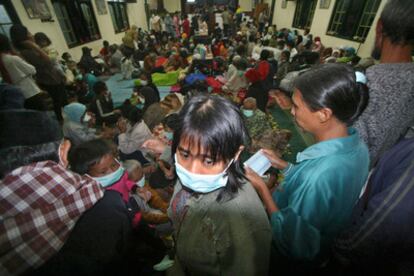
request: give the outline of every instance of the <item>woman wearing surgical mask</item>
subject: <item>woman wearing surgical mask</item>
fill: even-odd
[[[256,193],[245,179],[239,158],[248,137],[239,109],[231,102],[220,96],[202,95],[191,98],[184,106],[179,115],[178,127],[173,134],[172,153],[178,177],[168,212],[175,228],[176,253],[177,269],[184,271],[191,275],[267,275],[271,236],[269,223],[263,207]],[[157,140],[150,140],[143,144],[150,149],[159,152],[166,148]]]
[[[70,140],[73,146],[75,146],[83,142],[89,141],[93,139],[101,138],[108,139],[112,139],[113,135],[113,129],[109,128],[104,125],[99,134],[94,127],[95,125],[95,117],[93,113],[87,112],[85,105],[75,102],[64,107],[63,110],[64,123],[62,128],[63,130],[64,136]]]
[[[98,136],[95,128],[92,128],[95,122],[94,116],[87,112],[85,105],[76,102],[65,106],[63,109],[63,115],[64,119],[63,130],[64,136],[70,140],[74,146],[75,145],[97,138]]]
[[[142,164],[148,163],[148,162],[143,155],[141,148],[143,142],[152,137],[151,132],[146,124],[142,119],[143,112],[137,108],[132,108],[128,113],[126,119],[122,118],[118,121],[117,126],[120,133],[118,136],[118,148],[120,152],[121,160],[134,159],[138,161]]]

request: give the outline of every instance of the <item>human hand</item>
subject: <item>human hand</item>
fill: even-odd
[[[164,151],[167,146],[165,143],[160,140],[155,138],[152,138],[147,140],[143,143],[142,148],[147,149],[155,153],[162,154]]]
[[[288,162],[285,161],[280,158],[274,151],[267,149],[262,149],[263,154],[268,158],[271,163],[272,167],[282,170],[286,168],[288,166]]]
[[[116,114],[121,114],[122,113],[121,110],[117,109],[115,109],[112,111]]]
[[[264,189],[268,189],[266,184],[260,176],[249,167],[248,166],[244,166],[245,171],[245,175],[249,181],[258,193],[260,193],[260,191]]]

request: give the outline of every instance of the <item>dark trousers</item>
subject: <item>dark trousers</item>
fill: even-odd
[[[223,32],[225,37],[228,37],[229,33],[229,24],[223,24]]]
[[[65,86],[62,82],[62,84],[52,85],[41,85],[41,88],[45,90],[49,94],[53,101],[54,111],[58,120],[58,121],[62,122],[63,121],[62,112],[62,107],[67,104],[67,96],[65,88]]]
[[[268,90],[263,86],[261,81],[260,81],[250,85],[246,97],[252,97],[256,99],[257,107],[257,108],[266,113],[266,108],[268,100]]]
[[[265,23],[259,23],[258,32],[263,33],[265,25]]]

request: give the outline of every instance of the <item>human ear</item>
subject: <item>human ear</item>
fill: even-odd
[[[69,140],[65,139],[64,140],[59,148],[59,152],[60,160],[62,164],[60,164],[66,168],[67,168],[69,163],[68,160],[68,153],[71,147],[71,143]]]
[[[376,26],[376,33],[375,42],[373,43],[377,44],[375,46],[380,48],[382,44],[383,36],[383,26],[382,21],[383,20],[379,19]]]
[[[318,118],[320,123],[323,124],[330,120],[332,116],[332,110],[328,108],[323,108],[317,111],[317,118]]]

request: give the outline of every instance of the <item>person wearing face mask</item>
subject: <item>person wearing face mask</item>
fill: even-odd
[[[129,192],[137,185],[133,182],[128,180],[128,175],[117,159],[113,156],[113,149],[109,143],[102,139],[95,139],[83,143],[73,148],[69,156],[69,162],[71,170],[82,175],[87,175],[96,180],[104,188],[108,190],[114,190],[121,194],[122,198],[125,203],[129,201]]]
[[[192,275],[267,275],[268,270],[271,236],[269,222],[259,198],[253,189],[245,180],[239,158],[244,143],[248,138],[239,109],[232,103],[223,97],[211,95],[199,95],[192,98],[185,104],[179,115],[179,128],[175,131],[171,150],[178,177],[168,212],[175,228],[176,265],[171,269],[174,275],[185,272]],[[158,140],[148,140],[143,144],[149,149],[159,152],[165,150],[165,146]]]
[[[63,129],[64,136],[70,140],[73,145],[77,145],[83,142],[91,140],[97,138],[98,136],[95,129],[93,127],[95,120],[93,116],[89,113],[87,113],[86,106],[80,103],[75,102],[65,106],[63,109],[63,116],[64,120]]]
[[[247,68],[248,64],[247,60],[244,59],[239,56],[234,56],[233,59],[232,63],[229,67],[228,72],[226,76],[227,81],[226,82],[222,87],[223,92],[231,93],[233,95],[234,99],[241,90],[246,90],[248,86],[248,82],[244,74]]]
[[[152,137],[151,132],[146,124],[142,119],[143,112],[137,108],[132,108],[128,113],[126,119],[122,119],[118,120],[117,125],[120,134],[118,136],[118,148],[120,152],[120,156],[121,160],[133,159],[137,160],[142,164],[149,163],[142,154],[141,147],[144,141]]]
[[[256,139],[257,136],[259,136],[267,131],[277,127],[276,123],[271,116],[268,116],[263,112],[257,108],[256,99],[250,97],[243,100],[243,106],[241,110],[243,114],[243,118],[251,139]]]
[[[124,167],[128,174],[128,179],[136,184],[135,192],[132,194],[141,211],[143,221],[150,224],[161,224],[169,222],[167,214],[168,202],[164,201],[159,195],[157,191],[146,184],[145,177],[143,169],[141,165],[138,161],[134,160],[127,160],[121,163],[123,167]]]
[[[153,266],[154,270],[159,271],[164,271],[174,264],[173,258],[170,259],[169,254],[173,256],[172,251],[168,252],[171,247],[171,242],[166,237],[171,235],[172,231],[172,225],[168,218],[167,213],[168,203],[159,195],[157,191],[146,184],[143,170],[140,163],[135,160],[126,160],[122,164],[128,173],[129,180],[136,182],[137,186],[136,192],[131,197],[131,205],[136,205],[139,209],[142,215],[141,234],[143,233],[142,229],[146,227],[148,223],[152,226],[146,228],[151,236],[150,237],[146,236],[147,239],[152,246],[163,252],[167,249],[167,253],[161,261],[161,262]],[[161,239],[164,245],[160,247],[159,239]],[[152,230],[155,229],[155,234]]]
[[[28,274],[33,275],[69,275],[75,273],[81,275],[92,275],[115,274],[120,271],[125,274],[129,270],[137,269],[135,263],[130,263],[126,257],[130,255],[128,248],[132,241],[128,212],[119,193],[104,190],[98,182],[89,177],[79,175],[67,169],[68,163],[67,156],[71,146],[69,140],[64,140],[59,124],[45,113],[29,110],[0,111],[0,168],[0,198],[2,205],[0,240],[1,251],[0,256],[0,275]]]

